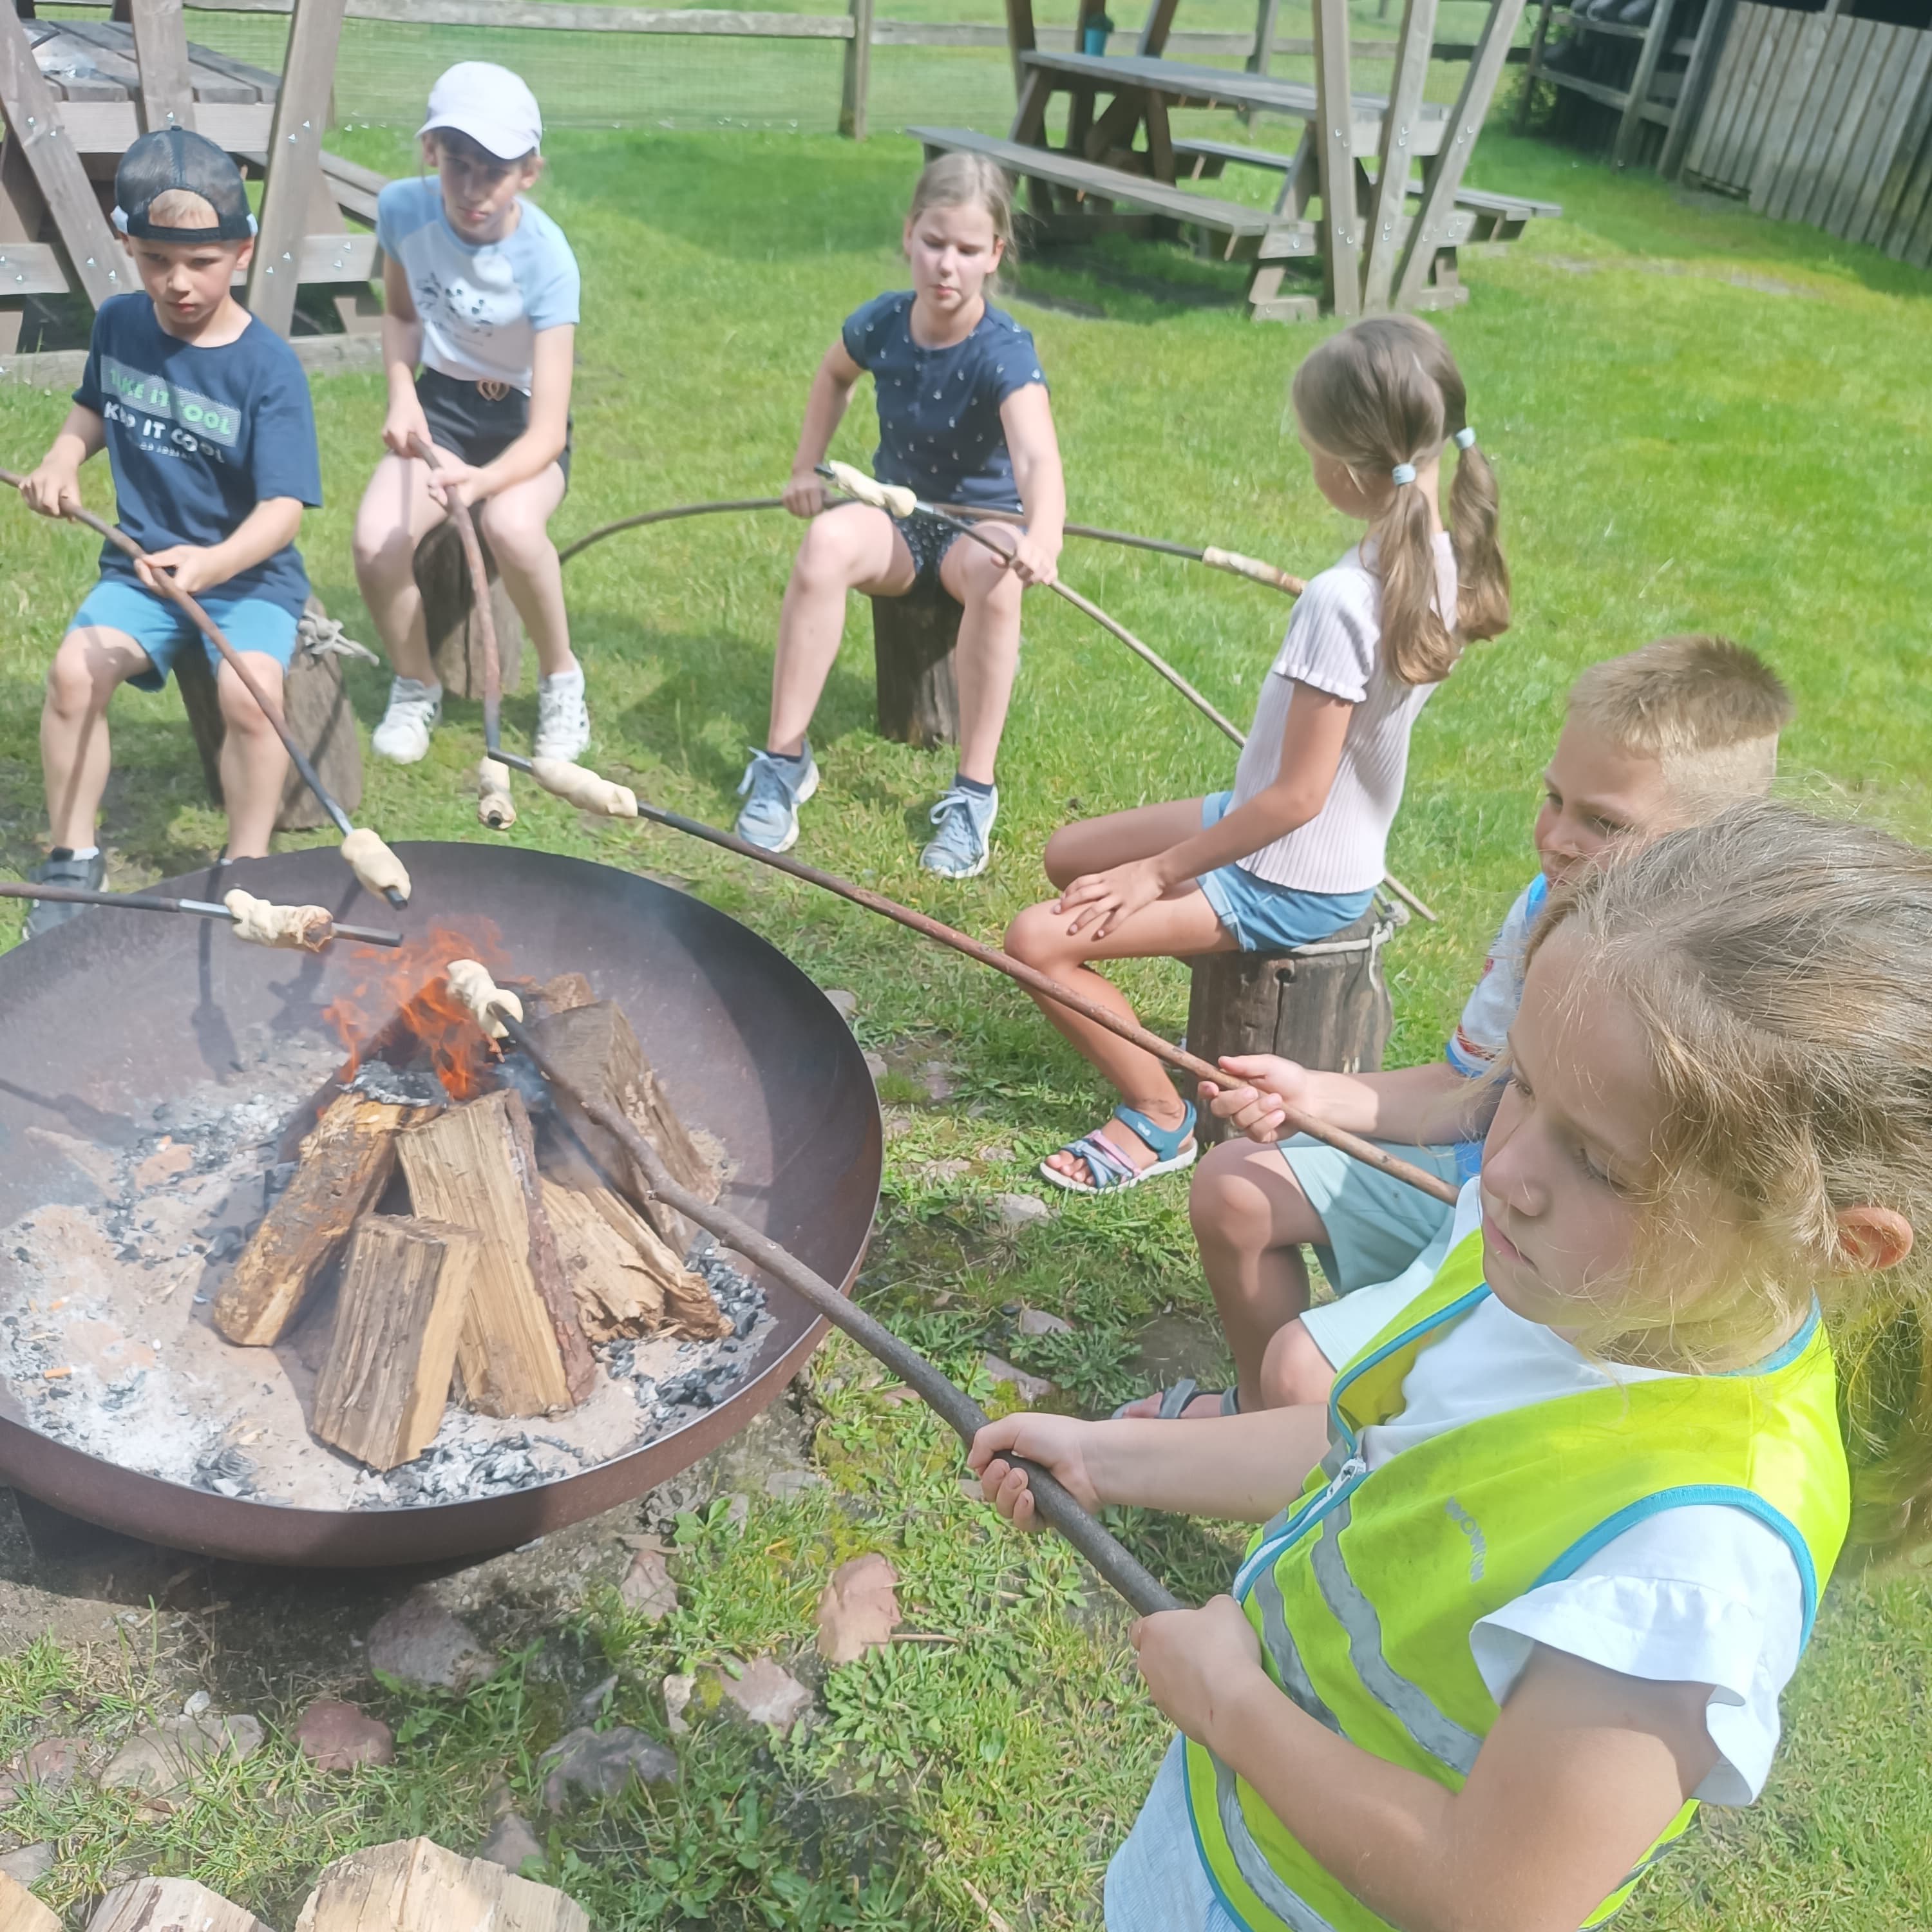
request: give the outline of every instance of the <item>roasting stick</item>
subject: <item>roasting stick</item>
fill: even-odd
[[[262,944],[290,946],[315,952],[334,938],[386,947],[400,946],[404,936],[398,932],[338,922],[322,907],[282,907],[235,890],[221,903],[142,893],[122,894],[50,884],[0,882],[0,898],[50,901],[134,910],[184,914],[231,922],[238,938]]]
[[[374,830],[358,828],[325,786],[310,760],[292,739],[279,704],[270,698],[223,632],[198,602],[163,570],[151,572],[152,583],[188,615],[231,668],[277,734],[296,770],[342,835],[341,853],[367,890],[379,892],[398,908],[406,904],[410,892],[409,877],[400,862]],[[146,554],[124,532],[78,506],[64,512],[68,519],[92,530],[136,562],[146,562]],[[17,491],[26,479],[16,473],[0,467],[0,483]]]
[[[493,984],[486,970],[473,961],[458,961],[448,966],[449,983],[490,1037],[507,1037],[529,1057],[548,1082],[573,1101],[591,1121],[620,1142],[646,1179],[650,1193],[791,1289],[818,1315],[844,1332],[917,1394],[968,1445],[989,1419],[979,1406],[928,1360],[787,1250],[728,1210],[676,1184],[653,1146],[622,1112],[578,1088],[560,1072],[523,1024],[520,1002]],[[1183,1607],[1172,1594],[1047,1472],[1025,1460],[1010,1455],[1004,1460],[1025,1469],[1039,1516],[1064,1538],[1132,1608],[1144,1616]]]

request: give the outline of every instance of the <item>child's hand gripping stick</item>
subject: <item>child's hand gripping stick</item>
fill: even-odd
[[[830,460],[818,467],[837,487],[857,501],[882,509],[896,519],[903,520],[913,515],[919,506],[916,494],[908,488],[885,484],[845,463]]]
[[[446,980],[452,991],[472,1015],[487,1037],[496,1041],[507,1037],[508,1031],[502,1016],[505,1012],[520,1023],[524,1012],[519,997],[496,986],[486,968],[472,958],[450,961],[446,968]]]
[[[399,895],[392,902],[398,904],[406,903],[411,889],[409,874],[398,857],[371,828],[361,827],[351,831],[341,842],[340,851],[365,890],[376,896]]]
[[[530,762],[530,773],[544,789],[582,809],[614,818],[637,818],[639,814],[637,798],[631,789],[605,779],[595,772],[573,763],[537,758]]]
[[[283,906],[257,898],[238,888],[227,892],[222,902],[234,919],[232,931],[237,939],[266,946],[320,952],[334,935],[333,917],[326,909],[314,906]]]
[[[487,754],[479,763],[477,772],[478,791],[477,812],[479,822],[494,829],[506,830],[516,823],[517,814],[510,789],[508,766]]]

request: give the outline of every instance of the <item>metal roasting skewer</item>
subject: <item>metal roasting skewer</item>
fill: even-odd
[[[237,922],[236,915],[225,905],[217,902],[144,893],[122,894],[51,884],[0,881],[0,898],[50,901],[134,910],[187,914],[232,923]],[[385,947],[398,947],[404,943],[399,932],[332,922],[332,938]]]
[[[346,840],[357,830],[354,823],[326,787],[311,761],[292,736],[279,704],[272,699],[220,629],[193,596],[176,584],[166,570],[152,571],[152,582],[192,620],[232,670],[275,731],[296,771]],[[81,506],[74,506],[62,513],[67,519],[92,530],[136,562],[148,561],[145,553],[123,532]],[[24,476],[0,467],[0,484],[17,491],[24,485]],[[407,902],[407,892],[392,886],[385,888],[385,896],[398,909]]]
[[[788,1288],[821,1316],[850,1336],[910,1387],[968,1444],[990,1420],[976,1403],[928,1360],[787,1250],[728,1210],[676,1184],[651,1143],[622,1112],[582,1090],[560,1072],[523,1024],[500,1004],[490,1008],[513,1042],[525,1053],[549,1082],[574,1100],[590,1120],[622,1143],[646,1179],[650,1195],[716,1238]],[[1002,1459],[1026,1471],[1038,1516],[1060,1534],[1134,1610],[1147,1616],[1184,1606],[1044,1468],[1010,1454]]]

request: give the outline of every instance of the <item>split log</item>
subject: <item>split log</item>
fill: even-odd
[[[702,1277],[687,1269],[638,1211],[612,1190],[598,1186],[584,1190],[544,1178],[542,1197],[586,1334],[595,1342],[668,1332],[695,1340],[716,1338],[731,1331]]]
[[[24,1886],[9,1875],[0,1872],[0,1932],[63,1932],[60,1918]]]
[[[521,1878],[486,1860],[464,1858],[421,1838],[352,1852],[326,1868],[296,1921],[296,1932],[590,1932],[590,1922],[584,1910],[560,1891]]]
[[[229,1340],[242,1346],[266,1346],[278,1342],[294,1324],[312,1289],[362,1214],[374,1207],[394,1168],[397,1131],[416,1118],[419,1111],[344,1093],[332,1102],[301,1146],[296,1172],[284,1192],[272,1204],[215,1298],[212,1311],[216,1325]]]
[[[482,1246],[458,1340],[458,1360],[469,1401],[484,1413],[496,1416],[538,1414],[572,1406],[590,1392],[596,1372],[542,1204],[533,1136],[522,1099],[512,1090],[500,1090],[442,1114],[399,1138],[400,1157],[417,1214],[476,1231]]]
[[[626,1115],[651,1143],[677,1183],[707,1202],[716,1199],[722,1186],[718,1165],[700,1149],[668,1103],[624,1012],[614,1002],[602,1001],[550,1014],[532,1025],[531,1034],[572,1089],[606,1102]],[[552,1090],[559,1114],[602,1172],[643,1202],[649,1187],[616,1139],[589,1123],[576,1102],[559,1086]],[[687,1220],[662,1204],[647,1202],[645,1211],[653,1227],[680,1258],[688,1251],[697,1231]]]
[[[250,1912],[202,1886],[184,1878],[149,1876],[118,1887],[104,1899],[89,1921],[88,1932],[269,1932]]]
[[[526,1020],[533,1022],[545,1016],[594,1004],[597,997],[586,976],[580,973],[566,972],[542,982],[530,981],[506,982],[523,998]]]
[[[439,1432],[448,1396],[460,1330],[478,1259],[477,1237],[472,1230],[430,1220],[371,1214],[358,1220],[350,1240],[338,1295],[333,1338],[315,1390],[311,1431],[316,1436],[373,1468],[386,1471],[420,1456]]]

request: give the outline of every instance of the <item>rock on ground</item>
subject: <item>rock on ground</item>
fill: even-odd
[[[86,1743],[81,1739],[56,1737],[40,1740],[29,1748],[25,1754],[21,1775],[22,1783],[43,1784],[52,1791],[65,1789],[84,1769]]]
[[[1023,1402],[1030,1406],[1039,1402],[1050,1393],[1053,1385],[1049,1380],[1030,1373],[988,1352],[983,1358],[983,1366],[996,1384],[1011,1384]]]
[[[883,1554],[872,1551],[848,1560],[835,1571],[820,1596],[818,1610],[818,1648],[825,1660],[836,1666],[855,1661],[868,1650],[888,1645],[900,1619],[895,1569]]]
[[[56,1848],[51,1842],[43,1841],[26,1845],[0,1858],[0,1871],[24,1886],[32,1886],[51,1870],[56,1862]]]
[[[501,1818],[475,1854],[478,1858],[496,1864],[514,1874],[520,1874],[524,1864],[529,1860],[545,1861],[547,1856],[545,1847],[537,1838],[528,1822],[518,1814],[511,1811]]]
[[[424,1597],[412,1597],[379,1619],[368,1634],[367,1652],[370,1670],[393,1678],[412,1688],[446,1690],[462,1694],[494,1674],[499,1660],[458,1618]]]
[[[1024,1336],[1037,1336],[1048,1334],[1070,1334],[1073,1332],[1073,1324],[1066,1318],[1047,1311],[1028,1307],[1022,1309],[1017,1322],[1018,1332]]]
[[[348,1770],[364,1764],[387,1765],[394,1760],[394,1740],[391,1728],[380,1720],[370,1717],[352,1704],[335,1700],[320,1700],[309,1705],[294,1726],[293,1736],[299,1748],[320,1770]]]
[[[1052,1219],[1053,1210],[1045,1201],[1031,1195],[1014,1192],[1002,1192],[994,1196],[993,1203],[999,1221],[1003,1226],[1014,1229]]]
[[[668,1551],[657,1538],[635,1538],[634,1551],[629,1569],[619,1586],[619,1596],[628,1610],[647,1624],[655,1625],[675,1611],[679,1600],[676,1583],[667,1570]]]
[[[746,1722],[788,1731],[812,1704],[812,1692],[770,1658],[760,1658],[744,1666],[741,1674],[735,1677],[724,1670],[712,1671],[724,1704]]]
[[[253,1755],[264,1742],[263,1727],[253,1716],[204,1716],[168,1718],[128,1738],[104,1770],[100,1780],[103,1788],[134,1790],[154,1796],[170,1795],[187,1788],[196,1770],[224,1755],[241,1760]]]
[[[592,1797],[614,1798],[622,1794],[633,1780],[649,1789],[675,1784],[681,1775],[677,1759],[671,1750],[630,1726],[616,1726],[601,1733],[584,1726],[568,1733],[539,1759],[538,1770],[542,1774],[542,1801],[545,1810],[554,1813],[563,1810],[573,1791]]]
[[[859,1004],[856,994],[847,989],[824,989],[824,998],[849,1024],[856,1014]]]

